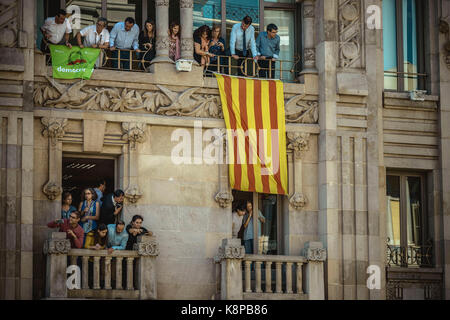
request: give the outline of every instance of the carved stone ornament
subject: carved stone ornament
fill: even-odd
[[[233,197],[231,193],[227,191],[219,191],[215,196],[215,200],[219,205],[220,207],[225,208],[229,207],[231,204],[233,200]]]
[[[15,199],[11,197],[7,197],[6,204],[6,213],[8,217],[15,217],[16,215],[16,203]]]
[[[43,193],[47,196],[49,200],[54,200],[61,194],[63,190],[61,186],[58,184],[54,182],[48,181],[43,187]]]
[[[303,95],[298,95],[291,98],[285,103],[285,110],[286,122],[291,123],[297,123],[314,124],[318,123],[319,118],[318,101],[311,101],[303,100],[306,95],[302,94]]]
[[[307,199],[306,196],[301,193],[299,193],[295,192],[290,198],[289,201],[291,206],[297,210],[301,210],[306,204],[307,203]]]
[[[309,248],[307,249],[306,250],[306,257],[308,261],[310,261],[321,262],[326,260],[326,249],[324,248]]]
[[[44,242],[44,246],[43,250],[44,254],[66,254],[70,251],[71,247],[71,244],[69,239],[50,239],[52,240],[47,240]]]
[[[136,203],[142,196],[143,194],[140,190],[138,186],[133,185],[126,189],[124,193],[125,193],[125,197],[132,203]]]
[[[170,38],[167,36],[163,36],[165,37],[158,38],[156,41],[156,49],[157,51],[164,50],[168,50],[170,46]]]
[[[314,18],[315,16],[315,9],[314,4],[306,4],[305,2],[303,10],[303,14],[304,18]]]
[[[16,47],[18,38],[18,13],[19,1],[0,1],[0,22],[1,20],[0,29],[0,47]]]
[[[42,132],[43,136],[49,138],[53,146],[56,145],[57,139],[61,138],[64,136],[65,132],[65,128],[67,124],[67,119],[63,119],[53,118],[44,117],[40,119],[42,124],[43,124],[43,128]]]
[[[122,129],[124,133],[122,137],[123,140],[129,141],[130,144],[132,148],[135,148],[136,143],[143,143],[146,139],[146,130],[147,124],[145,123],[135,123],[125,122],[123,123],[122,124]]]
[[[181,51],[184,52],[188,51],[193,52],[194,44],[194,42],[192,38],[183,38],[185,39],[181,39]]]
[[[315,48],[305,48],[304,53],[304,57],[305,63],[309,62],[310,63],[315,63],[316,58],[315,55]]]
[[[179,3],[180,8],[193,8],[194,4],[193,5],[193,0],[180,0],[180,5]]]
[[[152,240],[149,242],[139,243],[135,243],[133,247],[134,250],[137,250],[139,255],[142,256],[158,256],[160,252],[159,253],[159,248],[158,244],[156,240]]]
[[[156,0],[155,2],[156,7],[165,6],[167,6],[168,8],[169,4],[169,0]]]
[[[220,262],[224,259],[243,259],[245,256],[245,250],[244,246],[227,246],[223,247],[219,247],[218,252],[218,253],[214,258],[216,262]]]
[[[340,62],[340,66],[346,68],[354,67],[353,68],[361,66],[361,49],[362,37],[360,7],[361,5],[359,0],[340,0],[339,5],[339,42]]]
[[[309,150],[309,143],[310,133],[298,132],[287,132],[287,140],[288,144],[287,147],[289,150],[293,150],[296,158],[301,158],[303,152]]]

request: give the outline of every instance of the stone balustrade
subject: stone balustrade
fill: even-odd
[[[324,272],[323,263],[326,258],[326,252],[321,242],[309,242],[305,244],[302,256],[261,255],[245,254],[244,246],[241,246],[240,239],[224,239],[215,260],[220,266],[219,276],[218,280],[221,300],[261,299],[268,300],[324,300]]]
[[[157,295],[156,284],[156,258],[159,254],[158,245],[154,237],[146,236],[140,236],[134,250],[114,250],[111,254],[106,250],[70,249],[70,242],[66,238],[66,233],[54,232],[46,242],[44,252],[47,256],[46,298],[93,298],[112,299],[116,298],[127,299],[156,299]]]

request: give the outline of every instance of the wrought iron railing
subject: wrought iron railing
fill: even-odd
[[[279,79],[286,82],[299,82],[298,77],[301,71],[299,63],[301,61],[299,56],[294,57],[294,60],[278,60],[272,61],[268,59],[261,60],[263,59],[256,60],[252,58],[248,58],[240,57],[239,59],[235,59],[231,56],[224,56],[218,55],[213,58],[214,60],[205,66],[205,76],[211,76],[215,72],[224,74],[255,78],[262,78]],[[262,66],[267,63],[267,66]]]
[[[397,245],[393,245],[389,244],[390,240],[388,237],[387,250],[387,266],[410,267],[432,267],[432,251],[433,247],[432,240],[428,240],[425,245],[421,246],[413,245],[403,246]]]

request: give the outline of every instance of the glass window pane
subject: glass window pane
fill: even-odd
[[[422,202],[421,177],[407,177],[406,193],[407,217],[407,233],[408,245],[413,245],[420,246],[422,243]]]
[[[399,246],[400,244],[400,225],[401,221],[400,216],[400,177],[396,176],[388,175],[386,180],[387,200],[387,236],[389,239],[389,244]]]
[[[240,0],[226,0],[226,31],[227,41],[229,41],[230,32],[234,24],[241,22],[243,18],[247,15],[252,18],[252,25],[255,29],[256,32],[259,32],[259,0],[247,0],[244,2]]]
[[[284,3],[295,4],[295,0],[265,0],[265,2],[278,3]]]
[[[259,203],[260,207],[260,211],[265,221],[264,223],[261,223],[262,229],[262,234],[260,231],[259,238],[259,254],[265,254],[274,255],[278,254],[278,234],[277,229],[278,225],[277,220],[278,220],[277,203],[277,195],[268,195],[260,195],[260,199]]]
[[[416,24],[416,5],[415,0],[403,0],[403,11],[402,15],[403,19],[403,37],[404,59],[404,72],[411,73],[417,73],[418,71],[417,25]],[[405,85],[405,90],[409,91],[417,89],[418,83],[416,76],[409,76],[404,79]]]
[[[384,72],[398,72],[397,59],[397,38],[396,30],[397,26],[396,19],[396,0],[384,0],[382,5],[383,7],[383,37],[384,59]],[[385,73],[384,80],[384,85],[385,89],[397,90],[397,75],[393,73]]]
[[[293,65],[293,62],[287,62],[294,60],[295,48],[295,15],[294,11],[284,10],[272,10],[268,9],[264,11],[264,29],[265,31],[268,24],[273,23],[278,26],[278,34],[280,37],[280,56],[279,60],[285,60],[281,62],[276,62],[275,67],[277,70],[274,78],[292,81],[295,75],[289,72]],[[279,74],[282,67],[283,73]]]
[[[221,0],[194,0],[193,19],[194,26],[194,30],[199,27],[203,25],[207,25],[211,27],[215,24],[220,26],[221,22]]]

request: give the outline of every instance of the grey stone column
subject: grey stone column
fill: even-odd
[[[137,250],[140,257],[139,259],[138,268],[137,281],[138,279],[138,287],[140,300],[157,299],[157,280],[156,263],[156,259],[159,254],[159,246],[154,237],[153,236],[143,236],[139,236],[137,242],[134,246],[134,250]]]
[[[44,245],[44,252],[47,256],[46,283],[46,298],[67,298],[67,287],[66,283],[67,279],[67,254],[71,247],[70,240],[66,239],[66,232],[53,232],[48,240],[47,239]]]
[[[193,0],[180,0],[180,14],[181,20],[180,22],[182,27],[181,34],[181,58],[186,59],[193,59],[193,44],[194,46],[193,37]]]
[[[152,64],[154,63],[167,62],[172,62],[168,56],[169,52],[169,38],[168,34],[169,20],[169,0],[156,0],[155,4],[156,10],[156,57],[152,60]]]
[[[303,41],[303,57],[304,67],[301,74],[308,73],[317,73],[316,64],[316,54],[314,37],[315,11],[315,0],[304,0],[303,3]]]
[[[222,239],[222,245],[219,249],[218,254],[215,258],[216,261],[220,261],[221,265],[221,300],[242,300],[243,298],[242,266],[242,260],[245,255],[245,248],[241,244],[241,239]]]
[[[325,296],[324,289],[325,291],[324,274],[324,262],[326,259],[326,251],[323,247],[322,242],[306,242],[303,255],[307,258],[308,262],[305,266],[306,268],[306,276],[305,280],[306,288],[306,292],[308,295],[309,300],[324,300]]]

